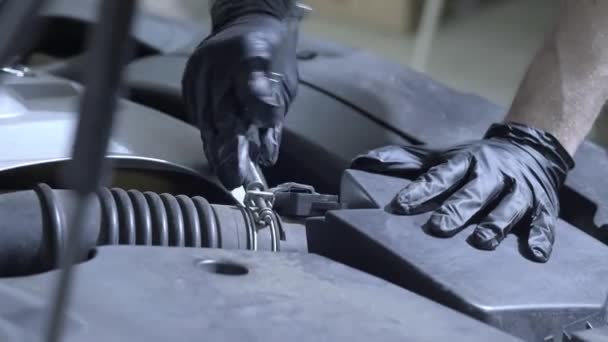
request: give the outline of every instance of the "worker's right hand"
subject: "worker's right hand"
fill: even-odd
[[[284,0],[276,1],[245,0],[239,1],[217,0],[212,10],[213,26],[212,34],[201,43],[189,60],[182,81],[184,99],[192,120],[200,128],[206,156],[223,185],[230,190],[245,184],[251,179],[249,161],[266,166],[274,165],[278,157],[284,118],[297,91],[298,75],[296,60],[297,30],[298,20],[291,1]]]
[[[469,241],[475,247],[486,250],[494,250],[516,226],[528,233],[527,240],[530,256],[534,261],[545,262],[550,258],[555,237],[554,230],[557,223],[559,210],[558,192],[568,173],[574,166],[574,161],[558,140],[549,133],[517,123],[492,125],[483,139],[444,149],[431,149],[423,147],[391,146],[375,150],[354,160],[352,167],[365,170],[408,176],[421,175],[399,192],[390,206],[390,212],[402,215],[414,215],[434,211],[425,226],[430,234],[442,237],[452,237],[473,223],[477,226]]]

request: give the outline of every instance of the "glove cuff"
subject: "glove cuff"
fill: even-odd
[[[520,145],[529,146],[548,159],[560,170],[561,170],[558,181],[560,184],[564,182],[568,172],[575,167],[575,161],[557,139],[550,133],[527,126],[522,124],[509,122],[510,123],[496,124],[492,125],[486,133],[484,138],[500,138],[509,140],[515,142]]]
[[[280,20],[291,18],[300,18],[304,15],[297,0],[242,0],[238,1],[230,0],[214,0],[211,6],[211,14],[213,25],[213,31],[215,32],[225,25],[240,17],[253,14],[263,14],[273,16]]]

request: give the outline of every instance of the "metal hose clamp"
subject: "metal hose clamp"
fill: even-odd
[[[18,77],[31,77],[35,75],[33,71],[27,67],[25,66],[20,65],[16,65],[14,66],[10,66],[2,67],[0,70],[4,73],[12,75]]]
[[[280,249],[280,241],[279,225],[277,217],[272,209],[274,204],[274,194],[271,192],[263,191],[256,183],[248,188],[244,203],[246,211],[252,224],[248,229],[248,237],[250,241],[249,245],[251,249],[256,250],[258,249],[258,231],[269,227],[271,236],[271,250],[277,253]]]

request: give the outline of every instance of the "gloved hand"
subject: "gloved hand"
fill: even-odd
[[[299,19],[294,0],[216,0],[212,9],[213,30],[211,35],[200,44],[187,63],[182,82],[184,100],[192,121],[200,128],[206,156],[223,184],[230,190],[245,184],[251,179],[249,160],[267,167],[277,162],[284,117],[297,92],[298,76],[296,56],[297,35]]]
[[[559,214],[558,190],[565,180],[567,174],[574,166],[574,161],[553,135],[518,124],[497,124],[490,128],[484,139],[444,150],[431,150],[419,147],[401,147],[391,146],[372,151],[367,155],[356,158],[353,163],[354,168],[384,173],[399,174],[404,176],[421,175],[398,194],[391,204],[391,209],[397,214],[414,215],[429,211],[434,211],[425,227],[432,234],[442,237],[453,236],[471,223],[477,223],[476,229],[470,237],[470,242],[479,249],[494,250],[516,225],[523,224],[529,229],[528,244],[531,257],[538,262],[546,262],[550,257],[554,240],[554,230]]]

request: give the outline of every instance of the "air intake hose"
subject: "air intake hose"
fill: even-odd
[[[204,198],[200,197],[173,196],[168,194],[158,194],[150,192],[143,193],[135,190],[126,191],[121,189],[102,189],[98,195],[102,213],[102,230],[99,236],[98,244],[116,245],[120,244],[189,247],[220,247],[218,225],[213,208]]]
[[[80,260],[85,261],[90,253],[97,245],[134,245],[180,247],[201,247],[235,249],[248,249],[250,244],[247,238],[248,219],[238,207],[209,204],[203,197],[192,197],[117,189],[101,189],[88,212],[85,225],[77,228],[84,230],[79,247]],[[68,190],[53,190],[48,185],[40,184],[32,191],[11,192],[0,195],[0,277],[33,274],[53,269],[60,251],[64,248],[67,231],[67,222],[76,208],[76,195]],[[294,235],[296,246],[293,250],[305,250],[305,240],[300,229]],[[269,243],[261,243],[260,249],[270,250]]]

